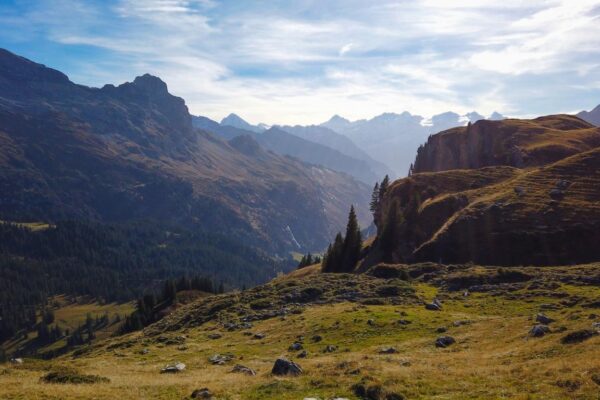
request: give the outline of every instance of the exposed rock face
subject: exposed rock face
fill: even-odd
[[[433,137],[418,156],[418,169],[439,171],[417,173],[393,183],[386,193],[376,213],[375,223],[382,228],[388,218],[392,203],[397,203],[403,220],[398,230],[396,251],[390,256],[395,263],[418,261],[451,262],[474,262],[486,265],[556,265],[588,262],[600,259],[600,249],[596,244],[600,239],[600,209],[596,206],[600,200],[600,130],[572,116],[549,116],[530,121],[509,120],[501,121],[481,121],[468,128],[447,131]],[[515,147],[524,155],[518,163],[510,155]],[[470,169],[493,163],[509,164]]]
[[[285,375],[298,376],[303,372],[301,367],[297,364],[284,358],[279,358],[281,359],[277,359],[273,367],[272,372],[273,375]]]
[[[498,121],[481,120],[465,127],[454,128],[431,136],[425,145],[420,148],[414,165],[414,172],[433,172],[457,169],[475,169],[490,166],[506,165],[520,168],[544,165],[583,151],[589,150],[600,145],[600,136],[591,124],[572,116],[561,115],[557,116],[542,117],[532,120],[521,120],[513,119]]]
[[[583,111],[577,114],[578,117],[594,125],[599,126],[600,126],[600,105],[598,105],[592,110],[588,112],[589,111]]]

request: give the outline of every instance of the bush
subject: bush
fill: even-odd
[[[91,375],[81,374],[73,368],[63,367],[53,370],[41,378],[41,381],[46,383],[63,384],[83,384],[106,383],[111,381],[107,378],[95,375]]]

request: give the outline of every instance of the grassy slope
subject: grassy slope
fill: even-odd
[[[157,342],[156,336],[136,334],[113,340],[117,347],[101,346],[78,358],[65,357],[51,362],[27,361],[22,367],[5,366],[0,372],[0,397],[8,399],[112,399],[180,399],[190,395],[195,388],[208,387],[222,399],[301,399],[305,397],[331,398],[335,396],[354,398],[350,387],[361,380],[381,383],[386,389],[403,393],[410,399],[597,399],[599,388],[590,377],[600,373],[600,336],[579,344],[563,345],[559,339],[569,331],[591,327],[593,309],[580,306],[600,298],[600,287],[562,282],[555,290],[517,289],[504,294],[476,293],[464,298],[460,292],[446,292],[433,282],[415,281],[411,284],[423,301],[439,294],[444,301],[443,312],[432,312],[411,301],[404,305],[364,305],[347,302],[307,306],[303,313],[256,322],[250,331],[266,333],[265,339],[256,340],[240,331],[226,331],[216,321],[167,333],[167,336],[187,335],[186,350],[179,350],[177,345],[167,346]],[[51,385],[38,382],[41,375],[55,365],[71,365],[86,373],[109,377],[111,383],[87,385]],[[310,356],[306,359],[296,359],[306,373],[298,378],[278,378],[270,375],[273,360],[282,355],[295,358],[287,349],[299,334],[305,336],[304,345]],[[558,320],[550,326],[555,330],[562,325],[568,330],[564,333],[552,333],[540,339],[528,338],[527,333],[533,323],[532,317],[547,304],[555,304],[559,310],[545,312]],[[458,343],[447,349],[437,349],[433,343],[440,334],[435,330],[443,325]],[[187,363],[187,371],[176,375],[159,375],[159,368],[175,360]],[[238,358],[227,366],[212,366],[207,360],[212,354],[231,352]],[[253,377],[228,372],[235,362],[257,369],[257,376]],[[553,275],[560,276],[566,269],[549,268],[534,271],[545,279]],[[390,355],[377,354],[380,347],[394,345],[400,352]],[[596,264],[574,272],[588,277],[598,269]],[[331,354],[322,352],[327,343],[338,346],[339,350]],[[564,299],[580,299],[576,306],[564,306]],[[409,319],[413,323],[404,327],[396,323],[399,318]],[[323,336],[323,342],[313,343],[310,339],[315,333]],[[216,331],[224,337],[211,341],[207,335]],[[472,324],[455,327],[453,321],[470,320]],[[470,272],[485,275],[487,269],[477,269]],[[366,323],[368,319],[376,321],[374,327]],[[147,355],[140,354],[143,348],[150,349]]]
[[[118,328],[120,324],[114,322],[117,313],[123,321],[134,309],[134,305],[132,302],[119,304],[115,303],[105,304],[100,304],[95,301],[91,301],[80,298],[78,302],[69,301],[65,296],[57,296],[49,300],[50,308],[55,312],[55,321],[51,326],[58,324],[62,330],[69,329],[72,333],[79,325],[84,325],[88,314],[92,315],[92,318],[101,317],[105,314],[109,316],[109,325],[98,330],[95,333],[98,340],[105,339],[111,336]],[[33,345],[37,335],[37,331],[30,331],[26,340],[9,341],[3,344],[4,348],[10,353],[20,347]],[[66,344],[66,339],[63,339],[39,349],[40,353],[62,347]]]

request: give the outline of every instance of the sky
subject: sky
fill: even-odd
[[[475,110],[486,116],[494,111],[517,118],[590,109],[600,103],[600,0],[455,0],[401,0],[397,1],[313,0],[284,1],[154,0],[37,0],[25,1],[0,0],[0,47],[66,73],[76,83],[97,87],[108,83],[120,84],[148,72],[167,82],[170,92],[185,99],[191,113],[219,120],[233,111],[252,123],[283,124],[318,124],[337,114],[352,120],[371,117],[386,112],[409,112],[426,116],[452,110],[461,114]]]

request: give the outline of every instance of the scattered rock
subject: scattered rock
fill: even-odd
[[[24,361],[22,358],[12,358],[10,361],[12,364],[21,365],[25,362]]]
[[[582,342],[594,336],[598,335],[598,332],[594,330],[584,329],[585,330],[580,330],[572,332],[568,334],[561,339],[561,343],[566,344],[573,344]]]
[[[375,321],[373,319],[369,319],[367,322],[367,323],[369,326],[373,326],[375,325]]]
[[[541,324],[547,325],[553,322],[555,322],[555,320],[546,316],[546,315],[542,313],[538,313],[536,317],[536,322],[538,322]]]
[[[210,362],[214,365],[223,365],[232,360],[235,357],[231,354],[216,354],[209,358]]]
[[[400,325],[401,325],[405,326],[411,324],[412,322],[408,320],[404,319],[401,319],[396,322]]]
[[[265,334],[261,333],[257,333],[255,334],[254,334],[253,338],[256,339],[260,340],[265,338],[266,336]]]
[[[299,351],[303,349],[302,343],[296,342],[289,346],[289,351]]]
[[[447,332],[447,328],[445,327],[438,327],[436,330],[437,333],[443,333]]]
[[[322,341],[323,339],[324,338],[320,335],[315,335],[312,337],[312,341],[316,343]]]
[[[305,350],[301,351],[297,356],[299,358],[306,358],[308,355],[307,351]]]
[[[208,335],[208,338],[214,340],[222,338],[222,335],[218,333],[212,333]]]
[[[458,320],[453,322],[453,326],[457,327],[466,325],[470,325],[472,322],[469,320]]]
[[[273,367],[271,373],[275,375],[287,375],[298,376],[303,372],[301,367],[297,364],[291,361],[284,358],[279,358],[275,362]]]
[[[256,375],[256,372],[252,369],[248,367],[238,364],[236,365],[235,365],[231,371],[233,373],[242,373],[247,375],[254,376]]]
[[[568,380],[560,380],[556,382],[556,385],[571,392],[573,392],[579,389],[580,388],[582,383],[580,381],[567,379]]]
[[[385,347],[379,350],[380,355],[381,354],[394,354],[398,352],[394,347]]]
[[[327,345],[323,351],[326,353],[331,353],[336,351],[337,350],[337,346],[331,345]]]
[[[201,388],[203,389],[198,389],[193,391],[191,398],[198,399],[206,399],[208,400],[213,399],[213,395],[211,391],[207,388]]]
[[[529,332],[529,335],[533,337],[543,337],[545,334],[550,332],[550,330],[548,326],[539,324],[534,326],[533,326]]]
[[[183,363],[173,363],[175,364],[170,364],[161,369],[161,373],[176,373],[184,371],[186,369],[186,365]]]
[[[454,338],[450,336],[444,336],[437,338],[435,342],[435,346],[441,348],[445,348],[455,343],[456,342]]]
[[[140,353],[140,354],[145,355],[147,355],[149,353],[149,349],[147,348],[145,348],[141,350]]]
[[[518,186],[514,187],[514,192],[519,196],[521,196],[525,194],[525,189],[521,186]]]
[[[428,310],[437,311],[441,311],[442,308],[437,299],[433,301],[435,302],[425,304],[425,308]]]

